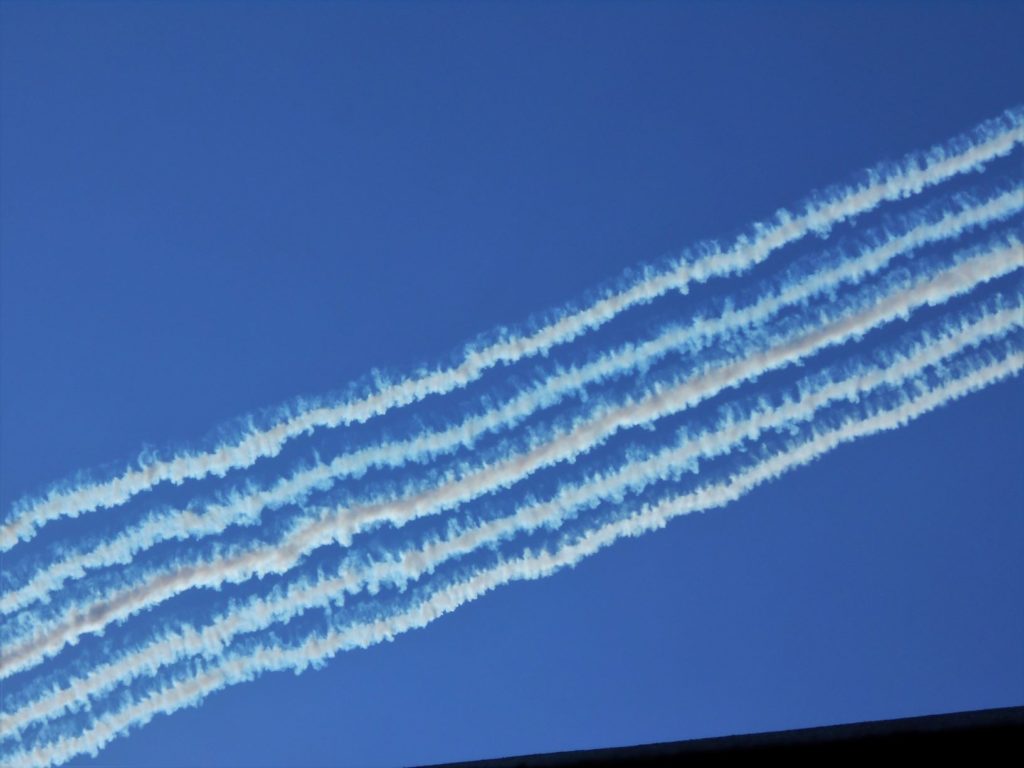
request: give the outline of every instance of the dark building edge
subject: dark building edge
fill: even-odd
[[[815,762],[830,760],[905,757],[909,760],[969,760],[968,765],[1024,765],[1024,706],[1020,706],[781,731],[612,748],[527,755],[436,765],[432,768],[556,768],[584,766],[659,766],[717,764],[732,760],[782,759]]]

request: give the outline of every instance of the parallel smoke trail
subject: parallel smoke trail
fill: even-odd
[[[0,597],[0,613],[9,613],[46,598],[71,578],[81,578],[87,571],[130,562],[136,554],[164,541],[217,534],[232,525],[256,525],[263,510],[303,502],[309,494],[343,476],[360,476],[372,467],[397,467],[470,446],[486,433],[510,427],[543,408],[550,407],[572,392],[654,361],[673,350],[699,351],[716,337],[759,326],[785,308],[805,303],[811,298],[880,271],[897,257],[928,244],[959,236],[969,228],[983,226],[1019,213],[1024,207],[1024,188],[1016,187],[981,202],[968,201],[934,221],[921,221],[864,249],[859,255],[816,273],[791,281],[747,307],[716,317],[699,316],[685,326],[672,328],[640,345],[627,344],[597,360],[557,372],[494,409],[486,410],[440,431],[425,431],[409,439],[367,447],[300,471],[268,488],[236,493],[225,502],[162,512],[83,552],[64,552],[59,560],[34,575],[27,584]],[[835,256],[834,252],[823,255],[823,261]]]
[[[312,408],[286,417],[272,428],[248,433],[237,441],[210,452],[180,455],[168,461],[157,460],[107,481],[82,484],[73,489],[54,489],[41,498],[17,505],[13,519],[0,527],[0,551],[6,551],[50,521],[124,503],[133,496],[162,482],[181,482],[252,465],[258,459],[277,455],[287,441],[315,429],[365,421],[386,411],[465,386],[491,368],[545,352],[600,326],[627,308],[649,302],[671,290],[685,291],[691,283],[739,273],[765,260],[772,252],[811,233],[824,233],[839,222],[869,211],[883,202],[904,198],[1010,153],[1024,138],[1024,110],[1015,109],[976,128],[971,137],[961,137],[923,155],[910,155],[895,170],[884,168],[868,172],[868,183],[843,189],[824,203],[810,203],[798,216],[782,209],[771,222],[754,226],[756,235],[739,237],[734,245],[724,251],[716,245],[706,246],[699,255],[683,257],[667,272],[646,275],[639,282],[607,294],[583,309],[566,308],[558,320],[521,334],[509,334],[502,340],[479,348],[467,347],[461,363],[453,368],[422,372],[397,383],[383,384],[376,394],[354,401]]]
[[[364,505],[345,510],[326,510],[326,516],[300,522],[279,542],[242,551],[217,561],[183,565],[174,570],[149,574],[142,583],[130,585],[95,604],[75,607],[66,615],[36,627],[31,637],[10,649],[0,659],[0,678],[35,665],[77,639],[191,588],[214,587],[272,573],[283,573],[296,565],[308,552],[335,541],[347,545],[354,533],[383,522],[399,526],[425,515],[434,514],[519,481],[533,472],[581,454],[617,432],[684,410],[719,392],[805,358],[823,349],[861,336],[873,328],[909,314],[920,306],[937,305],[1024,266],[1024,247],[1013,237],[1009,244],[992,246],[901,291],[875,296],[867,309],[801,332],[770,349],[748,355],[732,363],[711,368],[702,375],[618,408],[522,455],[516,455],[437,488],[405,498]]]
[[[13,711],[3,712],[6,733],[11,737],[31,722],[52,717],[122,684],[193,655],[216,656],[223,652],[238,634],[256,632],[278,622],[286,622],[312,608],[344,604],[345,594],[385,582],[400,588],[428,574],[448,560],[516,534],[543,526],[556,529],[563,521],[600,502],[618,498],[626,491],[638,492],[654,481],[668,479],[697,460],[728,454],[739,445],[756,440],[759,435],[791,423],[810,421],[836,401],[858,401],[862,394],[874,389],[897,387],[966,350],[1024,328],[1019,296],[1017,302],[979,316],[949,321],[940,334],[928,334],[905,349],[886,356],[886,363],[861,367],[840,379],[833,371],[807,378],[784,403],[761,402],[741,420],[728,416],[698,435],[684,434],[677,444],[641,460],[631,460],[613,471],[600,473],[562,487],[551,500],[525,504],[513,514],[433,541],[422,548],[413,547],[371,567],[342,564],[337,576],[298,583],[266,596],[254,596],[229,610],[198,631],[189,625],[151,640],[115,661],[105,663]]]
[[[46,766],[60,764],[79,754],[96,754],[100,748],[127,730],[148,723],[154,716],[194,705],[224,686],[248,681],[265,672],[288,669],[298,671],[327,660],[344,650],[367,647],[425,625],[498,587],[517,580],[539,579],[575,564],[624,537],[635,536],[664,527],[674,517],[727,505],[759,486],[817,458],[844,443],[868,435],[901,427],[918,416],[1019,372],[1024,368],[1024,353],[1015,353],[1000,361],[988,363],[966,376],[944,381],[939,387],[910,395],[904,394],[899,406],[883,410],[861,419],[849,419],[838,427],[816,434],[807,440],[792,440],[785,450],[723,481],[644,507],[637,513],[585,532],[555,552],[529,553],[480,570],[469,578],[452,582],[430,593],[427,599],[397,614],[386,615],[373,622],[331,630],[326,636],[312,636],[297,647],[261,647],[220,660],[218,665],[193,676],[171,681],[168,687],[150,693],[121,710],[103,714],[79,735],[62,737],[36,750],[23,747],[9,757],[12,765]]]

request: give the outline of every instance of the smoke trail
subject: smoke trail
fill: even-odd
[[[867,308],[843,314],[821,326],[801,329],[767,350],[748,354],[728,364],[709,366],[701,375],[613,409],[523,454],[514,455],[444,485],[403,498],[366,504],[343,510],[335,508],[301,521],[278,542],[232,553],[221,560],[174,565],[89,604],[74,607],[57,619],[32,627],[30,638],[7,650],[0,660],[0,678],[34,665],[81,637],[191,588],[214,587],[272,573],[286,572],[317,547],[336,542],[347,545],[355,533],[382,522],[400,526],[414,519],[439,512],[514,483],[541,468],[576,457],[619,431],[643,424],[690,407],[712,395],[812,355],[822,349],[862,336],[874,327],[908,315],[917,307],[942,303],[981,284],[1010,273],[1024,265],[1024,247],[1012,236],[1008,245],[993,245],[958,255],[956,264],[913,282],[908,288],[871,296]]]
[[[806,464],[846,442],[875,433],[897,428],[929,411],[1019,372],[1024,368],[1024,353],[1017,352],[1000,361],[988,362],[962,377],[945,377],[939,386],[904,395],[897,406],[877,411],[863,418],[848,418],[841,425],[812,435],[809,439],[791,441],[784,450],[726,479],[642,508],[638,512],[566,538],[563,547],[554,551],[528,552],[516,558],[500,560],[494,565],[480,569],[467,578],[454,581],[430,592],[426,598],[396,613],[385,615],[372,622],[332,629],[325,635],[314,635],[294,647],[257,646],[219,660],[217,665],[176,680],[161,689],[149,693],[118,711],[103,714],[79,735],[65,736],[34,750],[24,746],[10,756],[12,764],[45,766],[62,763],[79,754],[96,754],[100,748],[129,729],[149,722],[154,716],[195,705],[211,693],[226,686],[243,682],[269,671],[288,669],[298,671],[331,658],[341,651],[373,645],[410,630],[421,627],[500,586],[516,580],[539,579],[575,564],[625,536],[635,536],[664,527],[671,519],[688,513],[721,507],[790,470]]]
[[[1014,303],[998,302],[997,309],[945,321],[939,334],[926,333],[905,348],[883,355],[880,363],[859,366],[841,375],[831,368],[818,375],[806,377],[781,404],[762,400],[741,419],[728,414],[697,435],[683,432],[676,444],[645,458],[633,460],[612,471],[599,473],[560,488],[550,500],[523,504],[514,514],[461,531],[450,529],[446,538],[400,552],[368,567],[348,557],[332,577],[306,580],[267,595],[256,595],[224,612],[199,631],[189,625],[150,640],[146,644],[69,680],[63,688],[54,687],[35,700],[3,713],[6,732],[11,736],[38,719],[48,719],[114,687],[192,655],[215,656],[223,652],[238,634],[255,632],[277,622],[286,622],[311,608],[343,604],[345,594],[386,582],[400,588],[432,572],[445,561],[515,534],[542,526],[554,529],[581,510],[631,491],[637,492],[653,482],[669,478],[682,470],[692,470],[693,461],[728,454],[740,444],[752,442],[765,432],[796,422],[811,421],[837,400],[857,402],[862,394],[874,389],[897,387],[915,378],[930,366],[947,363],[960,353],[1024,327],[1019,295]]]
[[[257,524],[263,510],[301,503],[313,492],[345,476],[358,477],[373,467],[395,467],[471,446],[485,433],[510,427],[543,408],[552,406],[571,392],[654,361],[673,350],[699,351],[717,336],[759,326],[786,307],[802,304],[816,296],[880,271],[895,258],[927,244],[958,236],[971,227],[984,226],[1024,210],[1024,188],[1016,187],[979,202],[964,197],[957,208],[932,221],[918,214],[899,234],[886,233],[854,257],[809,275],[795,275],[748,307],[714,316],[699,315],[681,327],[674,327],[639,345],[629,344],[587,364],[558,371],[495,408],[489,408],[441,431],[426,430],[408,439],[371,446],[301,470],[269,487],[233,493],[226,500],[206,505],[193,502],[187,508],[162,511],[118,534],[113,540],[101,541],[82,552],[63,551],[60,559],[35,574],[26,584],[0,597],[0,613],[9,613],[46,597],[71,578],[81,577],[89,570],[130,562],[136,554],[163,541],[217,534],[232,525]],[[842,254],[834,251],[823,255],[820,261],[828,263]]]
[[[237,441],[204,453],[183,453],[169,460],[156,460],[105,481],[84,483],[72,488],[55,488],[42,497],[17,503],[12,520],[0,527],[0,552],[9,549],[49,521],[119,504],[163,481],[178,483],[251,465],[259,459],[276,455],[288,440],[312,430],[365,421],[388,410],[463,387],[492,367],[544,352],[598,327],[628,308],[648,302],[671,290],[685,291],[690,284],[742,272],[767,259],[772,252],[811,233],[825,233],[837,223],[871,210],[883,202],[903,198],[1010,153],[1024,138],[1024,109],[1015,109],[976,128],[971,136],[961,137],[922,154],[911,155],[894,168],[883,167],[867,172],[867,182],[832,192],[826,200],[807,203],[798,215],[781,209],[771,221],[753,226],[754,235],[742,236],[727,250],[711,243],[684,256],[665,272],[647,271],[639,281],[608,292],[584,308],[565,307],[554,320],[522,332],[507,332],[495,343],[467,346],[461,363],[451,368],[422,371],[396,383],[383,382],[374,394],[359,399],[285,413],[273,428],[246,432]]]

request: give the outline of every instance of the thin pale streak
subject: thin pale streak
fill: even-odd
[[[627,492],[638,492],[651,483],[669,478],[693,462],[731,453],[739,445],[757,440],[762,433],[794,423],[813,421],[824,409],[839,401],[858,402],[862,395],[876,389],[901,386],[932,366],[940,365],[966,350],[1024,327],[1020,303],[966,321],[950,322],[939,335],[930,335],[889,357],[884,364],[863,366],[842,378],[824,377],[828,383],[820,384],[812,377],[781,404],[764,400],[742,419],[722,418],[715,427],[695,435],[685,434],[677,444],[645,458],[628,461],[613,471],[587,477],[581,482],[565,485],[549,500],[523,504],[511,515],[480,524],[419,547],[413,547],[370,565],[342,566],[336,575],[297,583],[268,595],[257,595],[232,608],[199,631],[188,625],[152,640],[115,661],[101,664],[50,693],[3,715],[6,732],[12,736],[34,721],[51,718],[117,686],[193,655],[212,657],[221,653],[239,634],[260,631],[275,623],[286,622],[312,608],[343,605],[346,595],[383,582],[402,587],[432,572],[444,562],[513,535],[543,526],[554,529],[580,510]]]
[[[172,682],[166,687],[148,694],[123,709],[100,716],[81,734],[63,737],[42,747],[17,751],[11,762],[18,765],[45,766],[63,763],[79,754],[96,754],[100,748],[129,729],[149,722],[154,716],[197,703],[218,689],[252,679],[265,672],[286,669],[302,670],[346,650],[367,647],[424,626],[498,587],[513,581],[539,579],[574,564],[625,537],[634,537],[664,527],[672,518],[698,511],[705,511],[731,503],[762,484],[810,462],[846,442],[875,433],[898,428],[929,411],[1020,372],[1024,365],[1024,353],[1017,353],[960,378],[908,397],[901,405],[860,420],[852,420],[805,441],[793,441],[788,449],[721,482],[645,507],[630,517],[609,522],[552,552],[534,552],[482,569],[468,578],[445,585],[405,611],[368,623],[332,630],[324,636],[314,635],[296,647],[263,647],[219,660],[216,666]]]
[[[69,578],[81,578],[91,570],[130,562],[138,553],[166,540],[216,535],[231,526],[257,524],[264,510],[303,502],[309,494],[347,476],[359,476],[372,467],[396,467],[471,446],[485,433],[511,427],[523,419],[596,382],[650,364],[672,351],[699,352],[720,336],[744,332],[760,326],[782,310],[882,270],[897,257],[928,244],[959,236],[968,228],[986,225],[1024,210],[1024,188],[1017,187],[981,202],[949,210],[938,220],[918,223],[863,249],[856,257],[836,260],[839,254],[823,253],[820,260],[833,265],[791,281],[744,308],[709,317],[701,315],[684,325],[673,327],[639,344],[626,344],[589,363],[560,370],[497,406],[488,408],[442,430],[427,430],[409,439],[373,445],[300,470],[270,486],[231,495],[227,500],[204,504],[196,503],[156,514],[85,551],[63,551],[56,560],[35,574],[25,585],[0,596],[0,614],[16,611],[60,589]]]
[[[290,413],[270,429],[248,433],[234,443],[209,452],[179,455],[168,461],[157,460],[107,481],[82,485],[72,490],[56,489],[36,500],[17,505],[14,518],[0,528],[0,552],[30,538],[38,528],[50,521],[124,503],[133,496],[162,482],[181,482],[248,466],[262,458],[275,456],[287,441],[315,429],[365,421],[386,411],[465,386],[495,366],[542,353],[598,327],[630,307],[649,302],[668,291],[685,290],[692,283],[742,272],[765,260],[772,252],[813,232],[823,233],[839,222],[869,211],[885,201],[903,198],[1010,153],[1024,138],[1024,111],[1009,111],[975,129],[975,139],[960,138],[904,160],[898,171],[875,170],[869,173],[869,183],[847,188],[826,202],[809,204],[800,215],[781,210],[772,222],[755,225],[756,236],[742,236],[727,250],[708,245],[697,257],[680,259],[670,271],[647,275],[627,288],[607,294],[583,309],[566,308],[559,319],[532,331],[511,335],[485,347],[466,349],[462,362],[455,367],[423,372],[395,384],[385,383],[376,393],[362,399]]]
[[[6,651],[0,659],[0,678],[36,665],[77,639],[191,588],[207,588],[289,570],[313,549],[334,542],[347,543],[355,533],[382,522],[400,526],[414,519],[439,512],[518,481],[541,468],[575,457],[621,429],[637,426],[690,407],[716,393],[805,358],[822,349],[861,336],[873,328],[909,314],[919,306],[936,305],[1024,266],[1024,246],[1012,239],[1010,245],[996,246],[918,282],[909,288],[877,297],[868,308],[799,334],[774,347],[709,370],[705,374],[627,404],[527,452],[507,458],[453,482],[404,498],[351,508],[329,510],[325,515],[302,522],[276,544],[242,551],[219,560],[188,565],[150,575],[144,583],[132,585],[93,605],[79,606],[56,622],[41,627],[28,639]]]

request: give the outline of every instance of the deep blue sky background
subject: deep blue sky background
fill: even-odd
[[[636,263],[653,260],[699,239],[727,234],[865,166],[946,139],[1024,99],[1024,6],[1018,3],[734,4],[132,4],[3,2],[0,36],[0,463],[3,505],[75,470],[136,455],[141,445],[192,440],[227,418],[298,395],[327,392],[375,367],[434,360],[479,332],[558,304]],[[318,673],[277,675],[215,695],[200,708],[164,718],[106,749],[97,765],[398,764],[663,740],[1024,703],[1024,438],[1024,386],[1017,380],[930,416],[907,429],[850,446],[723,511],[678,522],[660,533],[622,544],[554,579],[509,587],[393,644],[343,656]]]

